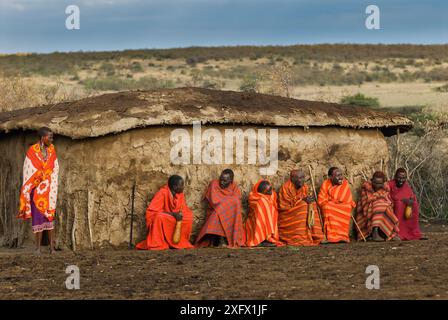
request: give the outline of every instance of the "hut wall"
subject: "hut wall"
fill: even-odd
[[[145,210],[149,201],[171,174],[179,174],[185,178],[186,183],[185,192],[188,204],[195,214],[193,240],[202,224],[206,213],[201,198],[210,180],[218,177],[222,169],[231,168],[235,173],[235,179],[241,187],[244,205],[252,185],[260,179],[259,164],[222,164],[216,165],[198,164],[172,165],[170,159],[170,151],[173,144],[170,140],[170,134],[176,127],[165,126],[136,129],[113,135],[90,139],[76,140],[61,136],[55,137],[55,144],[60,164],[60,170],[57,217],[57,237],[59,246],[69,248],[97,248],[111,246],[124,246],[128,244],[130,231],[132,185],[136,183],[134,229],[133,243],[142,240],[145,235]],[[289,171],[294,168],[304,168],[306,173],[308,163],[315,167],[317,188],[318,188],[330,166],[338,166],[344,169],[355,195],[362,179],[362,171],[367,173],[380,168],[381,159],[388,162],[388,152],[386,142],[381,132],[375,129],[361,130],[328,127],[307,129],[281,126],[278,130],[279,163],[277,175],[264,177],[271,181],[277,190],[288,177]],[[21,182],[24,155],[28,146],[34,142],[35,136],[30,133],[16,132],[0,136],[1,163],[0,189],[0,239],[3,245],[23,244],[32,240],[30,222],[22,223],[15,218],[18,204],[18,194]],[[202,126],[202,131],[214,127],[224,135],[225,128],[235,129],[229,126]],[[191,133],[192,127],[183,127]],[[248,126],[241,129],[256,128]],[[89,224],[92,235],[90,239]]]

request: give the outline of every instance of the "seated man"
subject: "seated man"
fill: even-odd
[[[289,245],[304,246],[318,245],[324,239],[324,235],[322,231],[322,226],[316,206],[315,197],[309,194],[309,188],[305,183],[305,175],[302,171],[294,170],[290,172],[290,178],[281,188],[279,194],[279,236],[281,241]],[[311,228],[307,224],[308,206],[313,206],[314,212],[314,224]]]
[[[371,180],[363,183],[361,193],[361,197],[358,203],[357,214],[356,219],[363,236],[374,241],[395,240],[400,240],[397,236],[398,232],[398,220],[394,214],[393,209],[392,201],[390,197],[388,185],[385,182],[385,176],[383,172],[377,171],[374,174]],[[358,239],[363,238],[359,233]]]
[[[155,194],[146,211],[147,239],[137,244],[135,248],[145,250],[162,250],[171,248],[180,249],[189,249],[194,247],[189,240],[192,228],[193,215],[186,203],[183,191],[184,189],[184,183],[183,178],[177,175],[169,176],[168,184],[164,186]],[[180,241],[177,244],[173,242],[173,237],[177,221],[182,221]]]
[[[215,246],[227,246],[231,248],[243,246],[245,241],[244,236],[244,232],[242,219],[241,200],[241,193],[238,187],[234,181],[234,174],[232,170],[226,169],[221,174],[219,179],[211,181],[204,197],[207,202],[207,211],[206,220],[197,238],[196,243],[196,247]]]
[[[318,197],[318,204],[321,209],[324,221],[325,231],[327,241],[331,243],[346,242],[350,241],[349,237],[350,229],[351,211],[356,205],[353,200],[351,191],[349,187],[348,181],[344,179],[342,171],[336,167],[331,167],[328,173],[329,178],[324,181],[320,189]]]
[[[390,189],[390,195],[393,203],[395,216],[398,218],[399,224],[399,232],[398,234],[401,240],[414,240],[427,239],[421,233],[419,225],[419,205],[415,194],[407,181],[407,173],[404,168],[398,168],[395,174],[394,180],[389,181],[388,185]],[[406,220],[405,214],[405,210],[408,205],[413,208],[410,218]]]
[[[249,195],[249,211],[248,216],[245,222],[246,240],[246,246],[251,247],[259,246],[264,247],[274,247],[281,244],[280,240],[279,242],[277,219],[278,219],[277,202],[277,196],[269,181],[265,180],[260,180],[253,188]]]

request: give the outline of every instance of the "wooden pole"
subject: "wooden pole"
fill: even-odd
[[[90,194],[92,193],[89,189],[87,192],[87,219],[89,232],[90,246],[92,250],[94,249],[93,242],[93,236],[91,222],[91,212],[93,209],[93,196]]]
[[[398,168],[400,153],[400,130],[398,127],[396,133],[397,133],[396,144],[396,150],[395,167],[395,172]]]
[[[318,200],[317,193],[315,186],[314,177],[314,173],[312,172],[311,165],[308,165],[309,172],[312,184],[312,186],[315,198],[316,204],[317,209],[319,217],[321,222],[322,231],[324,234],[326,240],[326,236],[324,226],[324,222],[322,218],[322,216],[319,205],[317,203],[317,198]]]
[[[361,235],[365,243],[366,241],[366,239],[363,234],[353,215],[351,215],[351,217],[355,225],[358,230],[358,231]]]
[[[129,249],[132,249],[133,247],[132,241],[133,239],[133,223],[134,215],[134,211],[135,193],[136,183],[135,180],[132,188],[131,199],[131,219],[130,230]]]
[[[73,222],[71,235],[72,241],[72,250],[75,251],[76,251],[76,241],[75,237],[76,223],[76,211],[75,207],[73,211],[74,217],[74,218]]]

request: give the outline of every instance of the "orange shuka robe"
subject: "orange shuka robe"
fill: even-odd
[[[327,239],[329,242],[350,241],[349,236],[350,227],[351,211],[356,205],[353,200],[351,191],[348,182],[345,178],[342,185],[333,185],[329,178],[322,183],[318,197],[318,203],[322,211]]]
[[[324,239],[321,222],[317,210],[317,206],[315,202],[311,204],[314,208],[315,215],[314,218],[314,225],[310,229],[307,225],[308,204],[302,199],[308,195],[309,189],[305,183],[299,190],[289,179],[281,188],[279,194],[279,232],[280,240],[287,243],[288,245],[307,246],[317,245]]]
[[[261,243],[266,240],[279,246],[283,244],[279,240],[277,220],[278,220],[277,201],[277,194],[273,191],[272,195],[267,195],[257,192],[259,184],[264,180],[260,180],[253,188],[249,195],[249,211],[248,216],[245,222],[246,242],[246,246],[250,247],[259,245]]]
[[[193,218],[193,214],[186,204],[185,198],[183,193],[173,196],[167,184],[155,194],[146,211],[146,222],[148,233],[147,238],[136,245],[136,249],[149,250],[162,250],[171,248],[180,249],[188,249],[193,247],[189,240],[191,234]],[[176,223],[176,219],[172,216],[163,212],[177,212],[182,211],[183,217],[182,222],[181,237],[178,244],[174,244],[172,241]]]

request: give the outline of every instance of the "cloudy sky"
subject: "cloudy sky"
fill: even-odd
[[[0,53],[31,52],[120,50],[125,49],[182,47],[191,46],[252,45],[276,45],[326,43],[416,43],[421,44],[448,43],[448,0],[261,0],[64,0],[0,0]],[[369,30],[365,27],[366,7],[372,3],[380,8],[380,30]],[[77,5],[80,10],[80,30],[67,30],[65,23],[67,16],[65,10],[68,5]]]

